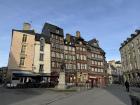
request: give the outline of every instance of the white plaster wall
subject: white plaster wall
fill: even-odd
[[[34,72],[38,73],[39,71],[39,59],[40,53],[39,55],[40,51],[40,43],[41,42],[37,41],[35,43],[35,50],[34,63]]]
[[[51,53],[50,44],[45,44],[44,55],[44,71],[45,69],[44,73],[51,73]]]
[[[40,53],[41,53],[40,50],[40,43],[41,42],[37,41],[35,43],[35,50],[34,63],[34,72],[39,73],[39,66],[40,64],[44,64],[44,73],[51,73],[51,54],[50,56],[51,53],[50,48],[50,44],[45,44],[44,51],[44,61],[39,61]]]

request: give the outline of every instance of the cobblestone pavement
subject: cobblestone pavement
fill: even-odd
[[[130,105],[130,100],[128,94],[125,90],[125,88],[119,85],[112,85],[106,88],[94,88],[91,90],[86,91],[86,90],[78,92],[73,93],[63,92],[56,92],[45,89],[8,89],[0,88],[0,105],[73,105],[71,104],[76,105]]]

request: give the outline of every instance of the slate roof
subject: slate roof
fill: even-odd
[[[64,37],[63,29],[57,26],[53,25],[49,23],[45,23],[42,30],[42,34],[50,36],[50,33],[53,33],[60,36]],[[56,32],[56,30],[59,30],[59,33]]]
[[[18,30],[14,29],[11,31],[15,31],[25,33],[33,35],[35,35],[35,31],[33,30]]]
[[[121,48],[125,46],[125,45],[131,41],[137,36],[140,34],[140,30],[138,28],[136,31],[135,29],[135,34],[131,34],[131,38],[127,38],[127,40],[125,40],[122,44],[121,42],[121,47],[118,49],[121,50]]]

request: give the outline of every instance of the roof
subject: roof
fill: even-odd
[[[98,40],[96,40],[95,38],[90,40],[89,39],[88,44],[90,44],[92,46],[99,48]],[[94,44],[95,42],[96,44],[97,45]]]
[[[120,51],[122,47],[123,47],[128,43],[133,40],[136,36],[140,35],[140,30],[138,29],[134,31],[136,32],[133,34],[131,34],[131,38],[127,38],[122,44],[121,42],[121,47],[119,49]]]
[[[112,65],[110,63],[110,66],[112,70],[116,70],[116,68]]]
[[[35,33],[35,39],[36,41],[40,41],[40,38],[43,37],[44,38],[46,43],[50,43],[50,39],[48,38],[49,37],[43,34]]]
[[[25,33],[33,35],[35,35],[35,31],[33,30],[18,30],[14,29],[11,31],[15,31]]]
[[[54,33],[55,34],[63,37],[64,36],[63,29],[57,26],[53,25],[49,23],[45,23],[42,30],[42,34],[44,34],[50,36],[50,33]],[[57,31],[58,29],[59,33]]]

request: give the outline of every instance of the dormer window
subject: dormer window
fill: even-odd
[[[43,45],[44,47],[45,41],[45,40],[42,36],[40,39],[40,45]]]
[[[97,43],[93,43],[94,46],[97,46]]]
[[[131,47],[132,45],[132,49],[134,47],[134,43],[132,41]]]
[[[42,36],[40,39],[40,51],[44,51],[44,48],[45,40]]]
[[[60,31],[57,29],[56,32],[58,35]]]
[[[23,34],[22,42],[26,42],[27,40],[27,35],[25,34]]]
[[[81,46],[82,44],[81,40],[80,42],[79,42]]]

